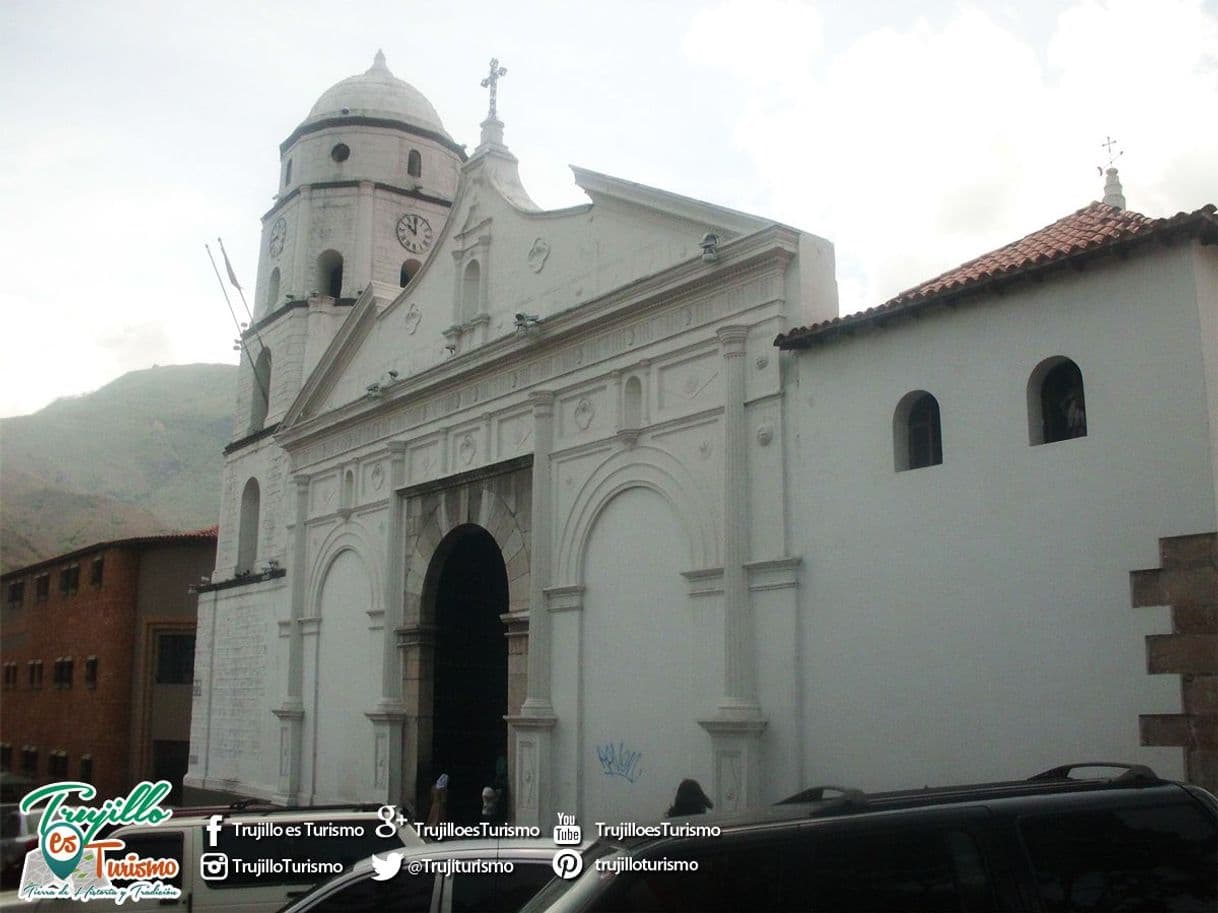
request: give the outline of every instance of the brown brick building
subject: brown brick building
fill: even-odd
[[[4,574],[0,579],[0,664],[4,670],[0,702],[0,768],[37,783],[76,778],[94,784],[103,798],[123,794],[142,778],[169,778],[179,790],[188,752],[196,615],[195,585],[214,567],[216,531],[212,530],[120,540],[98,544]]]

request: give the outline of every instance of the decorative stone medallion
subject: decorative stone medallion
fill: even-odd
[[[418,327],[421,320],[421,314],[417,307],[417,303],[412,301],[405,316],[405,324],[408,335],[414,335]]]
[[[470,433],[466,433],[462,438],[458,449],[458,453],[461,460],[467,466],[473,462],[477,449],[475,441]]]
[[[534,242],[528,254],[528,264],[530,269],[535,273],[540,273],[544,267],[547,259],[551,251],[550,244],[539,236]]]
[[[595,410],[589,399],[585,398],[578,403],[574,415],[574,419],[576,423],[581,430],[587,430],[590,426],[595,414]]]

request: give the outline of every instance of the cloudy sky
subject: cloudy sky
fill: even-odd
[[[380,47],[393,71],[431,99],[451,135],[473,148],[487,103],[480,81],[493,54],[510,70],[500,89],[500,112],[529,193],[544,207],[581,202],[566,165],[575,164],[773,218],[833,240],[836,248],[842,313],[863,309],[970,257],[1034,230],[1102,195],[1103,139],[1111,134],[1125,153],[1118,163],[1130,207],[1157,217],[1218,200],[1218,6],[1198,0],[953,2],[730,0],[589,3],[263,0],[235,2],[0,0],[0,95],[6,123],[0,151],[0,239],[6,278],[0,289],[7,343],[0,364],[0,416],[22,414],[153,364],[235,361],[233,328],[202,245],[222,234],[240,277],[253,283],[260,215],[270,206],[279,173],[277,148],[328,85],[368,67]]]

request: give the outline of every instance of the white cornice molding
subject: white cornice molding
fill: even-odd
[[[742,234],[755,232],[775,223],[771,220],[660,189],[571,165],[575,183],[595,201],[598,196],[621,200],[643,208],[664,213],[708,227],[725,227]]]

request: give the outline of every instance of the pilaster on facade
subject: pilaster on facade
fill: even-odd
[[[734,325],[718,329],[724,373],[723,522],[724,657],[725,664],[724,698],[720,705],[729,716],[734,717],[744,708],[755,708],[754,718],[761,718],[757,694],[755,642],[746,568],[749,534],[749,500],[746,482],[748,478],[748,445],[744,403],[746,378],[745,354],[749,327]]]
[[[290,699],[271,711],[279,721],[279,741],[278,750],[279,758],[276,791],[273,797],[275,804],[293,806],[300,804],[301,776],[301,748],[303,740],[304,705],[298,700]]]
[[[535,826],[549,825],[552,810],[549,806],[553,780],[550,771],[552,743],[551,731],[557,721],[551,698],[551,660],[552,624],[547,607],[546,589],[550,581],[552,564],[552,498],[551,459],[555,398],[551,391],[535,391],[529,395],[533,419],[534,458],[532,463],[531,510],[531,562],[526,697],[519,714],[508,718],[515,764],[514,783],[517,821]]]
[[[358,196],[355,232],[355,248],[350,279],[351,285],[357,295],[368,285],[372,278],[374,254],[374,214],[375,204],[373,181],[360,181],[358,189]]]
[[[513,786],[515,801],[515,820],[521,826],[548,827],[554,822],[552,755],[553,730],[557,722],[556,716],[531,713],[507,717],[513,741],[512,747],[515,761],[515,769]]]
[[[555,398],[551,391],[535,391],[529,395],[534,425],[534,457],[532,465],[532,502],[530,603],[530,632],[527,695],[521,715],[543,718],[552,717],[554,713],[551,700],[551,625],[546,608],[546,589],[551,578],[553,533],[551,459]]]
[[[756,716],[757,707],[740,706],[738,710],[739,715],[734,718],[729,708],[721,707],[714,718],[699,720],[699,725],[710,734],[712,746],[713,798],[715,809],[729,814],[760,806],[762,802],[762,737],[768,722]]]

